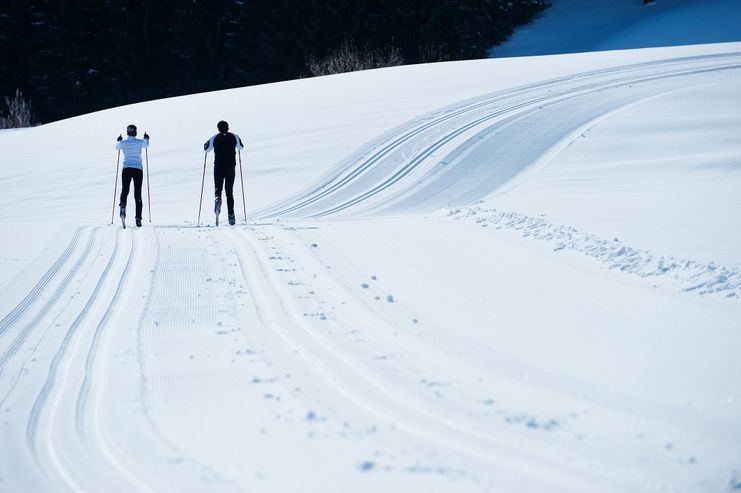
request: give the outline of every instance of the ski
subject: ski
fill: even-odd
[[[221,198],[217,198],[215,201],[215,205],[214,209],[215,215],[215,223],[217,227],[219,224],[219,217],[221,206]]]

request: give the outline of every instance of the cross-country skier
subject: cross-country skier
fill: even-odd
[[[124,140],[119,134],[115,148],[123,150],[124,156],[122,175],[122,190],[120,198],[120,216],[125,229],[126,205],[130,187],[130,183],[133,179],[134,185],[134,195],[136,206],[136,226],[141,228],[142,210],[143,206],[142,195],[143,168],[141,154],[142,148],[147,148],[149,145],[149,135],[145,132],[142,140],[137,138],[137,127],[133,124],[128,126],[126,132],[128,137]]]
[[[204,149],[206,153],[214,150],[214,168],[215,200],[214,211],[216,215],[216,223],[218,226],[218,216],[220,212],[222,200],[221,198],[222,188],[225,188],[227,203],[229,224],[234,226],[235,220],[233,190],[234,180],[235,182],[236,153],[235,149],[243,150],[244,147],[239,136],[229,132],[229,124],[225,121],[220,121],[217,125],[219,133],[210,138],[204,145]]]

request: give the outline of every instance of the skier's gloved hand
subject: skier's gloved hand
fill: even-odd
[[[150,139],[149,135],[145,132],[143,136],[143,137],[145,140],[149,140]]]
[[[203,147],[205,152],[207,149],[208,151],[209,144],[208,140],[207,142],[205,142]]]
[[[123,140],[121,135],[120,134],[116,140],[119,142]]]

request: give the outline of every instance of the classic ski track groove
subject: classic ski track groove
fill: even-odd
[[[47,374],[47,379],[38,395],[28,416],[26,434],[27,446],[37,464],[47,476],[59,478],[71,489],[77,491],[96,491],[105,486],[89,485],[92,475],[78,468],[70,468],[63,463],[65,455],[53,435],[61,430],[74,429],[80,439],[78,446],[82,446],[87,455],[87,460],[93,460],[93,470],[100,471],[100,459],[83,433],[84,408],[92,379],[92,365],[101,335],[128,280],[128,272],[138,251],[139,235],[117,230],[115,234],[114,245],[110,256],[84,306],[68,329],[53,358]],[[80,375],[71,375],[78,351],[83,351],[86,355],[85,373],[74,406],[74,424],[64,422],[58,411],[66,396],[75,394],[70,390],[79,384]],[[94,436],[104,459],[134,486],[143,491],[155,491],[139,481],[115,456],[99,436]],[[95,308],[106,306],[103,314],[92,335],[80,330],[89,319],[100,314]],[[130,241],[129,255],[120,255],[121,234],[128,234]],[[48,435],[42,440],[39,432],[41,419],[48,420],[45,426]],[[100,297],[112,290],[115,284],[115,291],[110,301]],[[117,279],[110,279],[113,269],[119,270]],[[80,347],[90,338],[90,345],[86,350]],[[40,453],[39,447],[44,444],[44,454]]]
[[[65,249],[55,262],[33,288],[15,308],[8,313],[0,322],[0,337],[12,325],[18,321],[33,303],[37,300],[40,295],[70,257],[80,239],[83,229],[81,225],[75,232],[72,238]]]
[[[511,120],[518,119],[532,112],[539,110],[538,106],[531,108],[534,104],[542,107],[578,98],[590,93],[619,87],[631,84],[636,84],[670,78],[718,71],[726,69],[735,69],[741,67],[741,65],[732,65],[701,70],[678,71],[673,73],[643,78],[630,79],[602,85],[595,84],[590,88],[581,92],[567,91],[532,100],[480,118],[457,128],[427,147],[381,183],[359,195],[336,206],[318,213],[311,214],[307,217],[323,217],[340,212],[360,203],[388,189],[415,170],[430,156],[439,149],[453,141],[457,137],[483,123],[508,114],[512,113]],[[501,126],[495,122],[487,131],[483,131],[478,135],[484,135],[496,132]],[[501,124],[508,125],[511,121],[505,120]]]
[[[86,440],[83,424],[91,386],[94,378],[93,373],[93,364],[98,351],[102,334],[109,322],[114,308],[118,305],[124,286],[127,280],[132,261],[136,254],[136,245],[131,236],[131,243],[125,266],[120,277],[114,294],[103,316],[96,326],[85,361],[85,374],[83,382],[78,394],[75,410],[75,425],[78,436],[83,442]],[[119,245],[119,238],[117,234],[115,249],[113,257],[116,256]]]
[[[82,253],[74,265],[51,296],[32,320],[27,323],[19,332],[14,340],[6,349],[0,357],[0,372],[2,372],[5,366],[11,358],[15,355],[32,332],[57,303],[57,302],[62,295],[69,287],[70,282],[84,265],[91,251],[97,237],[98,232],[101,228],[97,227],[92,230],[90,234],[86,245]]]
[[[597,385],[572,377],[553,373],[500,352],[489,352],[486,357],[492,359],[492,366],[487,368],[499,378],[510,380],[539,392],[555,391],[581,405],[586,395],[590,404],[612,413],[616,410],[626,411],[632,407],[640,406],[642,415],[659,423],[665,422],[667,416],[684,416],[695,423],[703,423],[703,431],[719,438],[725,437],[722,430],[733,424],[729,421],[720,421],[716,418],[711,419],[686,409],[680,409],[657,402],[640,399],[633,395],[612,390],[608,391]],[[383,339],[384,353],[392,352],[388,348],[396,345],[404,348],[404,356],[421,354],[425,361],[417,363],[422,366],[445,368],[447,376],[463,377],[472,375],[473,368],[465,361],[458,360],[432,346],[406,336],[401,329],[391,338],[388,332],[375,330],[373,334],[374,340]],[[338,251],[333,251],[331,256],[334,262],[332,267],[318,258],[314,261],[321,267],[318,271],[323,272],[342,290],[363,307],[361,316],[357,315],[361,310],[351,310],[348,326],[365,328],[386,323],[383,316],[372,304],[352,294],[351,287],[335,276],[335,272],[352,272],[352,263]],[[284,226],[270,229],[273,236],[282,234],[288,237],[281,245],[309,245],[310,240],[302,240],[300,235],[295,229]],[[456,396],[446,395],[447,399],[462,403],[461,416],[470,410],[470,402]],[[496,425],[485,429],[493,434],[507,433]],[[343,326],[331,316],[326,322],[341,330]],[[303,285],[309,284],[307,280],[299,277],[297,271],[292,273],[297,281]],[[412,386],[404,386],[406,393]],[[522,380],[522,375],[527,375],[527,380]],[[339,262],[342,268],[335,268]],[[625,402],[633,403],[626,407]],[[337,305],[338,297],[333,303]],[[284,233],[276,232],[277,228]]]
[[[109,464],[121,474],[120,479],[124,478],[130,486],[121,491],[127,492],[132,491],[142,491],[152,493],[156,493],[162,490],[147,483],[146,480],[134,471],[134,466],[130,465],[131,459],[127,460],[115,451],[115,446],[110,438],[105,433],[105,428],[101,423],[99,405],[100,407],[101,394],[100,390],[95,388],[100,386],[92,385],[89,390],[91,399],[90,406],[90,426],[94,432],[90,435],[84,434],[84,441],[89,450],[98,449],[102,452]],[[134,268],[141,260],[142,248],[140,248],[141,234],[136,234],[132,239],[131,255],[127,268]],[[99,346],[96,345],[95,351],[101,353],[101,358],[107,355],[108,345],[111,343],[104,338],[110,336],[110,331],[96,332],[95,337],[100,337]],[[127,291],[122,288],[133,281],[122,274],[123,284],[118,286],[116,294],[126,297]],[[153,268],[151,272],[147,277],[152,278],[153,272]],[[117,314],[113,314],[113,321],[117,319]],[[151,293],[151,284],[147,291]]]
[[[600,87],[564,98],[544,98],[540,100],[533,100],[532,103],[542,103],[534,107],[530,104],[522,105],[523,110],[494,123],[480,131],[473,137],[465,139],[462,143],[446,153],[440,161],[444,161],[453,154],[464,154],[470,148],[476,147],[478,143],[485,140],[502,129],[510,126],[522,119],[543,109],[596,92],[628,85],[655,81],[669,78],[713,72],[730,69],[739,69],[741,65],[733,65],[713,69],[689,71],[629,81]],[[343,211],[389,189],[422,165],[426,159],[461,135],[484,122],[506,115],[508,112],[492,114],[460,127],[428,147],[382,183],[348,201],[337,206],[319,213],[309,215],[309,217],[323,217]],[[460,162],[454,165],[441,170],[430,169],[412,185],[395,193],[396,197],[402,196],[409,191],[418,191],[425,188],[417,184],[423,181],[427,182],[455,168]],[[492,193],[496,193],[500,188],[508,185],[509,181],[516,179],[519,175],[527,172],[529,167],[538,163],[542,159],[536,158],[509,180],[498,187],[492,188]],[[370,210],[390,210],[395,204],[370,204]],[[622,107],[617,107],[606,111],[611,115]],[[649,99],[654,96],[643,96],[637,101]],[[571,132],[567,131],[562,137],[566,139]],[[622,106],[630,106],[636,102],[632,101]],[[603,116],[598,116],[594,120],[600,120]],[[583,123],[588,126],[591,121]],[[558,146],[558,140],[553,145]]]
[[[337,167],[341,169],[332,171],[307,191],[293,199],[270,207],[264,215],[276,216],[285,214],[319,199],[337,189],[368,168],[372,164],[389,152],[420,133],[453,118],[492,104],[511,99],[528,92],[573,81],[632,70],[637,70],[658,64],[681,63],[696,57],[674,59],[670,62],[664,60],[576,74],[495,92],[487,95],[471,98],[428,113],[403,124],[385,133],[364,146],[350,158],[345,160]],[[350,174],[335,185],[333,182],[341,177],[349,169]],[[295,202],[305,199],[309,200],[296,204]],[[317,192],[321,195],[312,198]],[[424,124],[417,126],[419,122]]]
[[[351,184],[373,165],[404,144],[412,141],[425,131],[441,125],[452,119],[503,101],[514,100],[515,104],[499,109],[472,122],[466,123],[439,137],[434,144],[422,146],[422,155],[401,163],[401,168],[370,190],[367,186],[365,191],[354,198],[319,212],[308,213],[308,217],[321,217],[338,212],[358,203],[386,189],[407,175],[438,148],[448,143],[468,130],[486,121],[512,113],[511,119],[522,115],[521,108],[536,109],[545,102],[558,103],[583,96],[588,93],[636,83],[719,70],[738,68],[738,64],[692,69],[681,67],[682,64],[729,59],[737,57],[741,53],[669,59],[584,73],[504,91],[500,91],[489,95],[462,102],[417,118],[363,147],[371,150],[357,153],[336,171],[313,188],[278,205],[259,211],[253,217],[271,217],[287,215],[312,205]],[[549,87],[555,88],[559,85],[612,74],[627,75],[631,72],[655,68],[671,67],[680,65],[676,70],[657,74],[643,74],[594,82],[574,87],[568,87],[554,94]],[[524,94],[547,89],[548,93],[536,99],[519,101]],[[421,126],[413,127],[421,122]]]
[[[335,294],[326,304],[315,294],[310,297],[320,311],[323,304],[335,305],[357,303],[367,307],[359,312],[353,309],[318,323],[299,316],[299,311],[287,307],[296,324],[300,323],[345,366],[334,371],[338,375],[356,374],[380,392],[367,391],[363,385],[357,386],[354,379],[347,380],[347,389],[361,388],[359,401],[366,395],[382,394],[371,402],[388,402],[385,408],[393,410],[380,415],[404,416],[416,425],[425,423],[441,435],[448,433],[448,437],[429,441],[449,447],[451,443],[484,443],[480,450],[496,450],[504,436],[507,443],[519,443],[516,451],[535,459],[555,463],[572,472],[579,468],[558,462],[558,449],[541,441],[543,436],[522,434],[505,420],[479,421],[473,427],[461,425],[470,419],[472,398],[483,396],[464,383],[474,373],[466,363],[455,360],[420,341],[405,336],[402,329],[380,330],[380,326],[389,326],[383,315],[354,294],[334,273],[348,271],[347,267],[327,269],[325,264],[317,260],[319,268],[314,270],[332,278],[329,286],[310,287],[312,275],[300,276],[312,262],[295,255],[296,245],[307,245],[311,241],[301,241],[289,226],[275,226],[257,236],[273,239],[261,243],[272,252],[259,255],[260,260],[271,256],[280,259],[261,267],[267,277],[276,267],[294,283],[277,280],[274,273],[270,282],[275,299],[296,300],[296,293],[291,294],[284,285],[305,286],[316,293],[342,293],[351,297]],[[623,420],[624,413],[629,411],[626,401],[640,407],[644,421],[651,427],[659,424],[669,429],[675,429],[674,420],[666,421],[667,416],[685,415],[706,427],[703,431],[719,438],[725,438],[718,423],[686,410],[640,399],[635,396],[602,389],[574,378],[552,373],[500,353],[488,355],[494,362],[487,370],[489,385],[499,386],[502,382],[520,386],[535,394],[555,393],[570,400],[572,408],[590,408],[592,413]],[[640,480],[627,464],[612,464],[608,469],[589,459],[583,459],[584,470],[577,474],[617,484],[638,486]],[[446,406],[439,410],[418,385],[420,379],[429,377],[456,384],[444,391]],[[404,358],[391,357],[390,361],[411,378],[403,385],[369,363],[371,355],[400,353]],[[331,333],[340,334],[349,328],[360,329],[360,334],[373,334],[368,339],[378,342],[381,349],[364,350],[343,343],[341,338],[326,335]],[[302,268],[292,269],[286,259],[298,260]],[[558,416],[560,412],[554,411],[555,415],[539,415],[538,419]],[[459,451],[466,453],[470,445],[461,444]],[[316,360],[325,361],[329,358],[317,355]],[[321,329],[323,324],[330,326],[333,330]],[[240,229],[241,234],[249,237],[250,233]],[[559,434],[569,430],[568,424]],[[337,291],[331,285],[340,286]],[[261,286],[269,283],[257,282]]]
[[[68,382],[68,375],[64,374],[61,382],[57,383],[59,370],[67,354],[68,349],[83,322],[91,312],[117,258],[119,247],[119,235],[116,234],[113,250],[86,303],[66,332],[51,362],[45,383],[38,394],[30,412],[28,418],[26,433],[28,448],[39,466],[44,470],[44,465],[39,455],[37,444],[37,436],[40,418],[46,407],[48,406],[52,415],[51,422],[55,422],[56,411]],[[53,466],[72,489],[80,489],[80,486],[59,463],[57,455],[54,451],[54,443],[51,439],[45,442],[47,450],[52,458]],[[50,396],[55,392],[57,398],[50,400]]]
[[[53,276],[57,274],[63,264],[73,257],[74,251],[78,244],[84,227],[79,227],[76,231],[75,237],[70,241],[69,245],[65,251],[59,258],[52,269],[50,269],[44,277],[44,282],[37,283],[33,290],[33,300],[30,292],[23,301],[29,300],[27,306],[23,307],[21,312],[25,312],[39,297],[43,297],[49,285],[52,281]],[[4,404],[10,398],[22,378],[28,360],[34,357],[40,341],[43,341],[55,322],[61,314],[61,310],[54,317],[47,326],[47,328],[44,332],[32,346],[31,350],[8,385],[0,399],[0,409]],[[0,377],[7,370],[0,364]],[[25,313],[20,313],[15,321],[21,320]],[[52,276],[46,277],[53,268],[55,271]],[[52,308],[43,306],[42,309],[48,311]],[[12,362],[13,358],[11,357],[6,363]],[[44,315],[38,315],[40,321]],[[64,287],[63,283],[58,287]],[[50,299],[46,299],[48,304]]]
[[[272,272],[271,266],[263,261],[269,257],[256,242],[249,231],[240,228],[239,232],[245,241],[237,243],[238,249],[244,253],[239,258],[251,258],[256,266],[251,272],[259,272],[261,280],[247,284],[259,292],[268,290],[267,299],[276,300],[287,326],[293,326],[301,329],[301,341],[297,341],[297,336],[290,336],[283,332],[283,337],[290,339],[301,351],[302,356],[320,372],[339,394],[362,410],[423,441],[502,470],[516,470],[522,455],[538,465],[537,472],[531,470],[532,476],[547,483],[565,471],[575,483],[582,483],[587,477],[600,481],[603,486],[609,484],[614,487],[622,481],[619,474],[611,471],[591,469],[583,465],[566,464],[555,459],[556,455],[532,448],[508,445],[494,432],[482,436],[479,430],[471,429],[448,417],[438,415],[428,409],[420,402],[412,404],[408,393],[395,389],[395,384],[381,379],[351,355],[339,348],[320,331],[315,329],[286,301],[292,298]],[[506,427],[499,427],[497,431],[504,435],[508,434]],[[498,450],[503,453],[494,455],[491,450]],[[543,471],[554,472],[552,476]]]
[[[403,354],[407,357],[412,356],[417,367],[415,370],[405,367],[399,368],[415,378],[423,377],[422,369],[433,375],[432,369],[444,367],[448,376],[460,377],[471,374],[472,367],[465,362],[456,359],[421,341],[407,336],[403,331],[393,328],[375,308],[364,300],[354,295],[347,285],[333,275],[335,269],[324,269],[318,268],[317,272],[324,272],[340,290],[351,296],[353,303],[359,307],[358,311],[349,310],[340,316],[327,316],[325,323],[332,326],[340,332],[350,327],[361,327],[368,333],[373,333],[373,342],[377,342],[378,348],[372,346],[365,356],[392,352],[392,348],[400,346],[404,348]],[[278,243],[280,250],[276,250],[274,254],[283,255],[289,250],[285,245],[292,244],[291,239],[300,244],[299,236],[288,227],[271,228],[271,236],[282,235],[288,237]],[[309,286],[311,282],[300,275],[304,268],[290,273],[294,285]],[[312,259],[310,255],[303,255],[308,261],[303,260],[301,265],[306,266],[308,262],[327,267],[328,266],[317,259]],[[309,295],[319,312],[323,303],[316,293]],[[379,326],[390,328],[394,335],[390,336],[389,331],[372,329]],[[338,299],[334,299],[330,304],[338,305]],[[341,317],[345,326],[339,322]],[[392,360],[396,365],[399,361]],[[347,264],[342,267],[347,270]]]

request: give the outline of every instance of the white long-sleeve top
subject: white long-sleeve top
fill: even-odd
[[[139,139],[133,136],[128,136],[127,138],[116,143],[115,149],[123,150],[124,155],[123,168],[136,168],[142,170],[143,168],[141,154],[143,148],[147,148],[149,145],[149,139]]]

